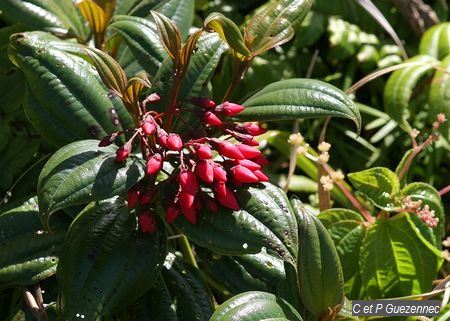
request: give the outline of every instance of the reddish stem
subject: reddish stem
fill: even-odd
[[[368,210],[363,207],[358,201],[344,185],[340,182],[335,183],[349,200],[353,205],[354,207],[358,209],[361,214],[366,220],[367,222],[371,224],[375,222],[375,220],[371,215]]]
[[[447,193],[450,192],[450,185],[447,186],[443,188],[439,191],[439,194],[441,197]]]

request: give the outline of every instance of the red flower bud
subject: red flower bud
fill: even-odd
[[[203,160],[198,163],[196,167],[196,172],[197,176],[205,182],[208,183],[212,183],[214,179],[214,171],[213,167],[209,161],[205,161]]]
[[[183,191],[179,193],[179,203],[181,211],[185,217],[191,224],[195,224],[196,222],[197,215],[196,210],[194,204],[195,199],[193,195],[187,193]]]
[[[197,156],[201,159],[211,159],[212,157],[212,153],[211,149],[208,145],[204,144],[199,144],[201,145],[196,145],[196,150]]]
[[[208,197],[206,198],[205,198],[204,202],[207,208],[213,212],[217,212],[218,210],[218,206],[216,202],[213,198],[209,197]]]
[[[261,155],[261,151],[254,148],[250,146],[243,144],[237,144],[235,147],[241,152],[244,157],[244,158],[251,159],[260,155]]]
[[[259,142],[254,139],[253,136],[249,135],[241,134],[236,133],[235,138],[240,142],[247,145],[254,146],[259,146]]]
[[[181,191],[193,195],[195,195],[199,187],[197,179],[194,173],[190,171],[184,170],[179,174],[178,179],[180,186]]]
[[[147,135],[152,135],[156,130],[156,126],[153,120],[149,117],[144,122],[141,127],[144,134]]]
[[[159,128],[157,132],[158,138],[158,140],[161,146],[166,147],[167,145],[167,143],[168,135],[166,131],[160,128]]]
[[[160,96],[158,94],[154,93],[151,94],[147,97],[144,99],[143,104],[154,103],[159,101],[160,100]]]
[[[98,147],[105,147],[110,145],[114,142],[118,135],[118,133],[113,133],[113,134],[106,136],[102,138],[98,145]]]
[[[182,211],[184,217],[192,224],[196,224],[197,216],[197,212],[195,206],[193,206],[189,208],[185,208],[181,207],[181,211]]]
[[[267,130],[264,128],[260,126],[255,123],[249,122],[247,122],[243,124],[243,125],[246,132],[247,133],[253,136],[258,136],[265,133]]]
[[[141,194],[139,201],[141,205],[149,204],[153,199],[156,193],[156,190],[154,189],[150,189]]]
[[[244,107],[240,105],[226,101],[227,102],[222,103],[221,105],[217,106],[217,110],[221,110],[225,116],[233,116],[238,114],[244,110]]]
[[[214,188],[215,195],[225,195],[226,193],[226,186],[224,182],[215,182],[214,186],[213,190]]]
[[[148,159],[147,164],[146,171],[148,176],[154,175],[162,168],[163,164],[162,156],[161,155],[157,153],[158,154],[155,154]]]
[[[252,158],[252,161],[262,166],[268,165],[269,163],[269,162],[262,154],[256,157]]]
[[[213,167],[214,179],[220,182],[226,182],[227,180],[227,174],[225,170],[219,165],[215,163],[214,163]]]
[[[251,160],[246,159],[242,160],[237,160],[234,162],[238,165],[241,165],[247,168],[252,171],[260,170],[261,168],[261,166],[253,161]]]
[[[126,144],[119,148],[116,152],[116,161],[120,163],[124,161],[129,157],[131,149],[131,143],[129,143],[127,142]]]
[[[140,193],[139,189],[133,188],[129,190],[127,194],[127,204],[128,208],[133,208],[137,203],[139,199]]]
[[[183,143],[179,135],[177,134],[169,134],[167,138],[166,144],[168,149],[175,151],[180,151],[183,147]]]
[[[207,109],[214,107],[216,105],[215,102],[210,99],[206,97],[192,97],[187,100],[188,102],[198,106],[202,108]]]
[[[143,233],[152,234],[156,231],[156,223],[154,219],[153,214],[148,210],[143,210],[139,213],[138,220],[140,228]]]
[[[203,122],[208,125],[211,126],[220,126],[222,125],[222,121],[213,113],[208,111],[208,112],[205,113],[203,117]]]
[[[236,211],[240,209],[234,194],[229,188],[224,189],[226,190],[224,194],[215,193],[215,198],[219,203],[225,207],[229,208]]]
[[[259,182],[268,182],[269,180],[269,179],[262,171],[258,170],[257,170],[252,173],[258,178]]]
[[[246,158],[244,156],[238,148],[237,145],[235,145],[227,141],[221,141],[217,139],[212,139],[211,142],[212,142],[217,146],[213,146],[218,152],[220,155],[234,159],[242,159]]]
[[[178,217],[180,210],[172,206],[168,208],[167,207],[166,214],[166,219],[167,223],[171,223]]]
[[[251,170],[241,165],[237,165],[233,167],[232,166],[231,171],[235,179],[240,182],[245,183],[255,183],[259,181],[257,177],[258,176],[255,176]]]

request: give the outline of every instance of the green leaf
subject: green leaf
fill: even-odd
[[[151,13],[156,25],[158,33],[160,40],[166,51],[170,57],[174,61],[178,61],[181,48],[181,35],[179,31],[177,26],[167,17],[162,14],[155,11],[152,11]]]
[[[384,167],[374,167],[369,169],[358,172],[348,174],[348,178],[354,187],[365,195],[373,204],[381,209],[388,211],[396,210],[398,207],[393,197],[399,191],[400,185],[398,178],[392,171]]]
[[[286,301],[276,295],[257,291],[250,291],[235,296],[223,303],[215,312],[209,321],[262,321],[267,320],[288,321],[299,321],[303,320],[299,313]]]
[[[437,70],[431,82],[429,93],[429,100],[428,98],[429,106],[429,118],[431,122],[436,121],[437,115],[442,112],[448,120],[450,116],[450,54],[442,60],[440,67],[442,67]],[[443,135],[443,137],[450,141],[450,130],[449,121],[444,122],[446,123],[440,124],[439,130]],[[450,42],[450,27],[448,28],[449,38],[449,44]]]
[[[359,282],[361,277],[359,271],[359,266],[354,262],[360,255],[360,248],[366,232],[366,228],[361,214],[351,210],[335,208],[320,213],[318,217],[327,229],[335,245],[342,267],[345,282],[344,287],[345,293],[352,298],[360,298],[363,296],[359,296],[361,289]]]
[[[432,287],[432,282],[437,276],[437,272],[443,260],[439,251],[424,238],[417,229],[407,214],[400,214],[388,219],[379,219],[369,227],[366,238],[364,239],[359,260],[363,285],[367,290],[367,296],[371,299],[376,299],[405,296],[428,292]]]
[[[421,207],[428,205],[430,209],[434,211],[436,216],[439,220],[438,225],[434,228],[429,227],[419,220],[415,221],[416,224],[423,233],[425,238],[439,249],[441,248],[441,240],[444,236],[445,222],[445,214],[444,209],[441,198],[438,191],[432,186],[428,184],[420,182],[417,182],[406,185],[401,191],[400,196],[402,198],[406,196],[410,196],[412,201],[416,201],[421,200],[422,202]],[[427,237],[427,234],[430,233],[435,236],[433,238]],[[424,230],[428,230],[428,233],[424,231]]]
[[[267,252],[287,261],[294,262],[297,255],[298,240],[297,235],[297,224],[290,205],[285,194],[278,187],[268,184],[249,185],[238,189],[235,194],[242,210],[232,211],[221,207],[217,213],[212,213],[208,211],[201,211],[194,226],[181,216],[175,221],[175,225],[183,231],[192,241],[217,253],[228,255],[254,254],[260,252],[262,247],[266,248]]]
[[[423,77],[434,70],[433,65],[438,62],[435,58],[425,55],[419,55],[407,60],[406,62],[414,62],[423,63],[423,65],[412,66],[401,69],[394,72],[392,74],[389,78],[384,89],[383,99],[386,113],[387,113],[400,124],[407,124],[407,120],[409,117],[408,107],[412,94],[418,83]]]
[[[357,127],[358,134],[361,126],[361,117],[358,109],[347,95],[339,89],[327,83],[318,80],[297,78],[275,82],[265,87],[241,104],[247,108],[235,118],[242,121],[252,120],[259,121],[284,120],[291,119],[321,117],[331,116],[347,118],[353,120]]]
[[[282,1],[272,2],[254,16],[249,22],[245,32],[245,37],[247,45],[251,50],[253,55],[258,55],[276,46],[278,46],[292,39],[294,32],[293,26],[303,20],[313,4],[313,0],[284,0]]]
[[[82,58],[50,46],[48,34],[37,32],[15,34],[11,39],[9,50],[10,57],[16,65],[20,67],[25,75],[29,89],[26,96],[25,113],[34,126],[40,131],[43,136],[56,146],[61,146],[74,141],[87,138],[95,138],[100,139],[108,134],[125,129],[121,122],[129,123],[131,116],[127,114],[123,105],[113,106],[106,89],[95,70],[91,65]],[[126,118],[119,118],[118,115],[126,115]]]
[[[58,307],[61,319],[70,321],[77,320],[82,316],[87,320],[98,320],[103,316],[107,317],[130,304],[149,290],[153,282],[157,279],[166,255],[166,235],[162,224],[158,224],[158,230],[153,234],[143,234],[139,231],[135,214],[129,212],[124,202],[119,199],[89,204],[77,217],[71,225],[62,250],[57,272],[59,286]]]
[[[255,290],[275,293],[280,282],[284,280],[285,276],[283,263],[280,259],[263,252],[256,254],[251,254],[236,256],[222,256],[200,248],[195,251],[203,261],[202,268],[216,280],[221,284],[232,294],[238,294],[242,292]]]
[[[420,42],[419,49],[419,53],[423,55],[428,55],[440,60],[441,60],[446,56],[450,54],[450,22],[445,22],[433,26],[426,31],[423,35]]]
[[[240,30],[234,22],[230,19],[226,17],[222,14],[218,12],[212,12],[204,21],[204,28],[212,30],[216,32],[225,43],[227,43],[232,51],[237,53],[238,56],[251,57],[251,51],[247,48]]]
[[[145,162],[137,157],[131,156],[122,164],[117,163],[115,159],[116,147],[110,146],[99,149],[97,140],[84,140],[72,143],[60,149],[48,160],[39,177],[38,188],[39,208],[44,226],[48,228],[50,215],[57,210],[72,206],[109,198],[124,193],[145,176]]]
[[[299,289],[302,301],[306,309],[312,313],[316,318],[329,313],[329,308],[333,311],[339,310],[344,298],[344,284],[343,273],[338,254],[334,245],[332,239],[323,224],[313,215],[307,212],[300,201],[292,198],[291,203],[299,224],[299,249],[297,271],[298,271]]]
[[[0,213],[0,248],[4,249],[0,258],[0,289],[14,287],[32,285],[56,273],[56,267],[58,260],[58,253],[67,229],[67,224],[59,222],[52,233],[44,232],[40,223],[38,207],[34,197],[19,206]]]
[[[191,28],[194,18],[195,0],[166,0],[164,1],[157,1],[158,5],[155,6],[152,10],[160,13],[167,17],[178,27],[181,34],[181,38],[182,40],[186,39],[189,34],[189,29]],[[145,15],[149,15],[149,11],[147,11]]]
[[[149,20],[137,17],[127,16],[114,16],[110,25],[110,28],[118,33],[126,43],[136,59],[146,72],[151,75],[155,75],[167,54],[158,38],[157,30],[155,24]]]

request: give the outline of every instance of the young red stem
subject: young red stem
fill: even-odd
[[[165,113],[166,121],[164,125],[164,129],[169,132],[172,126],[173,119],[178,103],[177,99],[181,83],[182,78],[179,73],[175,73],[174,78],[174,82],[173,86],[168,105],[168,109]]]
[[[247,71],[251,64],[253,59],[243,61],[239,60],[236,58],[234,58],[233,71],[232,81],[227,90],[222,100],[222,101],[226,101],[230,99],[233,93],[237,86],[244,77]]]
[[[405,162],[405,164],[401,171],[399,175],[399,180],[402,180],[405,176],[409,169],[412,163],[412,162],[419,153],[428,145],[432,142],[432,136],[429,136],[422,144],[414,146],[412,152],[409,156]],[[415,139],[413,139],[413,142],[415,142]]]
[[[344,185],[340,182],[336,182],[335,184],[336,184],[348,199],[353,205],[354,207],[358,209],[361,214],[366,220],[369,223],[374,223],[375,219],[370,215],[369,211],[362,206],[358,201]]]
[[[450,185],[447,186],[443,188],[439,191],[439,194],[441,197],[447,193],[450,192]]]

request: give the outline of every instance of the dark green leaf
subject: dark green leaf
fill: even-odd
[[[388,219],[378,219],[375,224],[371,225],[363,242],[359,263],[363,285],[366,289],[368,298],[375,299],[405,296],[428,292],[432,287],[432,283],[442,262],[441,253],[421,235],[407,214],[403,213]]]
[[[293,37],[294,33],[293,25],[303,20],[313,4],[313,0],[284,0],[268,4],[265,8],[256,14],[249,22],[245,31],[246,35],[246,44],[250,47],[253,54],[257,55],[288,41]]]
[[[43,224],[47,229],[50,215],[57,210],[72,206],[109,198],[125,192],[145,176],[145,162],[135,156],[130,157],[122,164],[117,163],[115,159],[116,147],[110,146],[99,149],[97,140],[85,140],[70,144],[60,149],[48,160],[39,177],[38,188],[39,206]]]
[[[160,40],[166,51],[170,57],[174,61],[178,61],[181,48],[181,35],[176,25],[168,18],[162,14],[152,10],[152,15],[156,25]]]
[[[143,234],[139,231],[135,214],[129,212],[124,202],[118,199],[89,204],[80,214],[79,214],[70,227],[62,252],[58,266],[57,275],[60,288],[59,290],[58,305],[61,319],[70,321],[77,320],[83,317],[87,320],[98,320],[102,315],[107,317],[130,304],[149,290],[153,282],[157,279],[166,255],[166,237],[163,225],[159,224],[157,231],[153,234]]]
[[[24,73],[29,87],[25,104],[25,112],[30,120],[43,136],[56,146],[61,146],[74,141],[86,138],[95,138],[100,139],[107,135],[124,129],[118,116],[127,115],[126,112],[119,111],[112,105],[105,87],[91,65],[81,58],[50,46],[48,35],[37,32],[15,34],[11,39],[9,50],[10,55],[15,64],[19,66]],[[125,109],[123,105],[119,107]]]
[[[35,198],[33,198],[19,206],[8,210],[0,214],[0,247],[2,251],[0,258],[0,288],[32,285],[52,275],[56,272],[56,267],[58,260],[58,253],[67,229],[67,225],[62,222],[59,222],[52,233],[44,232],[39,219],[38,207]]]
[[[348,118],[355,122],[358,134],[361,126],[361,119],[359,111],[350,98],[339,89],[327,83],[318,80],[298,78],[280,81],[270,84],[252,96],[241,104],[247,108],[235,118],[241,120],[250,120],[261,121],[280,120],[304,118],[323,117],[327,116]]]
[[[315,317],[319,317],[324,314],[328,314],[329,310],[339,310],[344,298],[344,282],[343,273],[338,254],[334,245],[332,239],[323,224],[313,215],[306,211],[302,203],[296,199],[291,200],[293,209],[299,221],[299,244],[298,265],[297,265],[300,295],[305,308],[312,313]]]
[[[387,168],[381,167],[376,167],[358,172],[348,174],[348,178],[354,187],[361,192],[376,206],[382,209],[389,211],[396,210],[399,206],[395,201],[393,197],[399,190],[400,186],[398,178],[392,171]]]
[[[198,218],[197,224],[193,225],[180,216],[175,223],[192,241],[217,253],[229,255],[254,254],[260,252],[262,247],[266,248],[269,254],[273,254],[287,261],[294,262],[297,254],[298,241],[297,236],[297,224],[290,205],[285,195],[279,188],[269,184],[258,184],[237,189],[236,194],[241,211],[232,211],[221,207],[217,213],[202,211]]]
[[[277,296],[264,292],[253,291],[251,292],[246,292],[233,297],[222,304],[215,312],[209,321],[261,321],[265,320],[290,321],[300,321],[303,319],[300,315],[288,302]]]
[[[178,27],[181,34],[181,39],[184,40],[189,34],[189,29],[191,28],[194,18],[195,0],[167,0],[163,1],[157,1],[158,5],[155,6],[152,10],[160,13],[169,18]],[[149,15],[149,10],[144,14]]]

